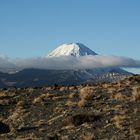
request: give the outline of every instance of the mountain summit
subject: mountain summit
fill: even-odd
[[[74,56],[76,57],[88,55],[95,55],[97,54],[90,49],[84,45],[80,43],[70,43],[68,44],[63,44],[58,47],[50,53],[48,55],[49,57],[53,57],[68,56]]]

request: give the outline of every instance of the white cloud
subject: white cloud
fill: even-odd
[[[8,69],[16,67],[15,66],[13,62],[11,62],[10,58],[5,55],[1,54],[0,55],[0,69],[4,69],[3,70],[5,69],[5,71]]]
[[[17,59],[13,61],[14,64],[23,69],[26,68],[31,68],[48,69],[62,70],[73,69],[88,69],[101,68],[116,67],[133,68],[140,68],[140,61],[125,57],[111,56],[105,56],[97,55],[95,56],[90,56],[72,57],[73,56],[69,57],[65,56],[61,57],[43,57],[24,59]]]
[[[125,70],[132,73],[136,74],[140,74],[140,69],[136,68],[126,68],[123,70]]]
[[[62,70],[81,69],[85,69],[104,68],[116,67],[131,68],[140,68],[140,60],[135,60],[131,58],[114,56],[104,56],[100,55],[90,56],[72,57],[73,56],[55,57],[39,57],[35,58],[19,59],[11,59],[3,55],[0,55],[0,70],[2,69],[6,71],[10,68],[18,68],[23,69],[30,68],[47,69]]]

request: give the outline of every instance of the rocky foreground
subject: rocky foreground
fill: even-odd
[[[0,90],[0,140],[126,140],[140,140],[140,76],[133,76],[116,83],[105,84],[90,86],[83,86],[61,87],[57,86],[53,87],[14,89],[15,88],[8,89],[4,89]]]

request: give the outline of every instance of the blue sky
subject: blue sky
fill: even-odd
[[[123,56],[127,56],[136,59],[140,59],[140,5],[140,0],[0,0],[0,53],[5,54],[13,58],[17,57],[21,57],[25,58],[28,57],[41,56],[46,54],[61,44],[69,42],[80,42],[84,44],[90,48],[94,51],[100,54]]]

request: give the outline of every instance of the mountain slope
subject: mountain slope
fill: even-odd
[[[26,69],[24,70],[23,70],[14,74],[3,74],[0,80],[1,85],[0,88],[5,87],[35,87],[35,86],[39,87],[45,85],[50,85],[50,86],[55,84],[60,85],[79,85],[83,83],[83,82],[89,78],[90,78],[89,73],[88,73],[85,71],[66,70],[49,70],[31,69]]]
[[[105,82],[112,82],[117,81],[126,77],[130,75],[130,73],[127,73],[127,72],[120,69],[113,69],[115,70],[109,69],[103,69],[85,70],[49,70],[31,69],[26,69],[19,72],[12,74],[10,74],[0,73],[0,88],[15,87],[40,87],[45,85],[52,86],[56,84],[59,85],[63,85],[67,86],[71,85],[90,84],[95,84]]]

